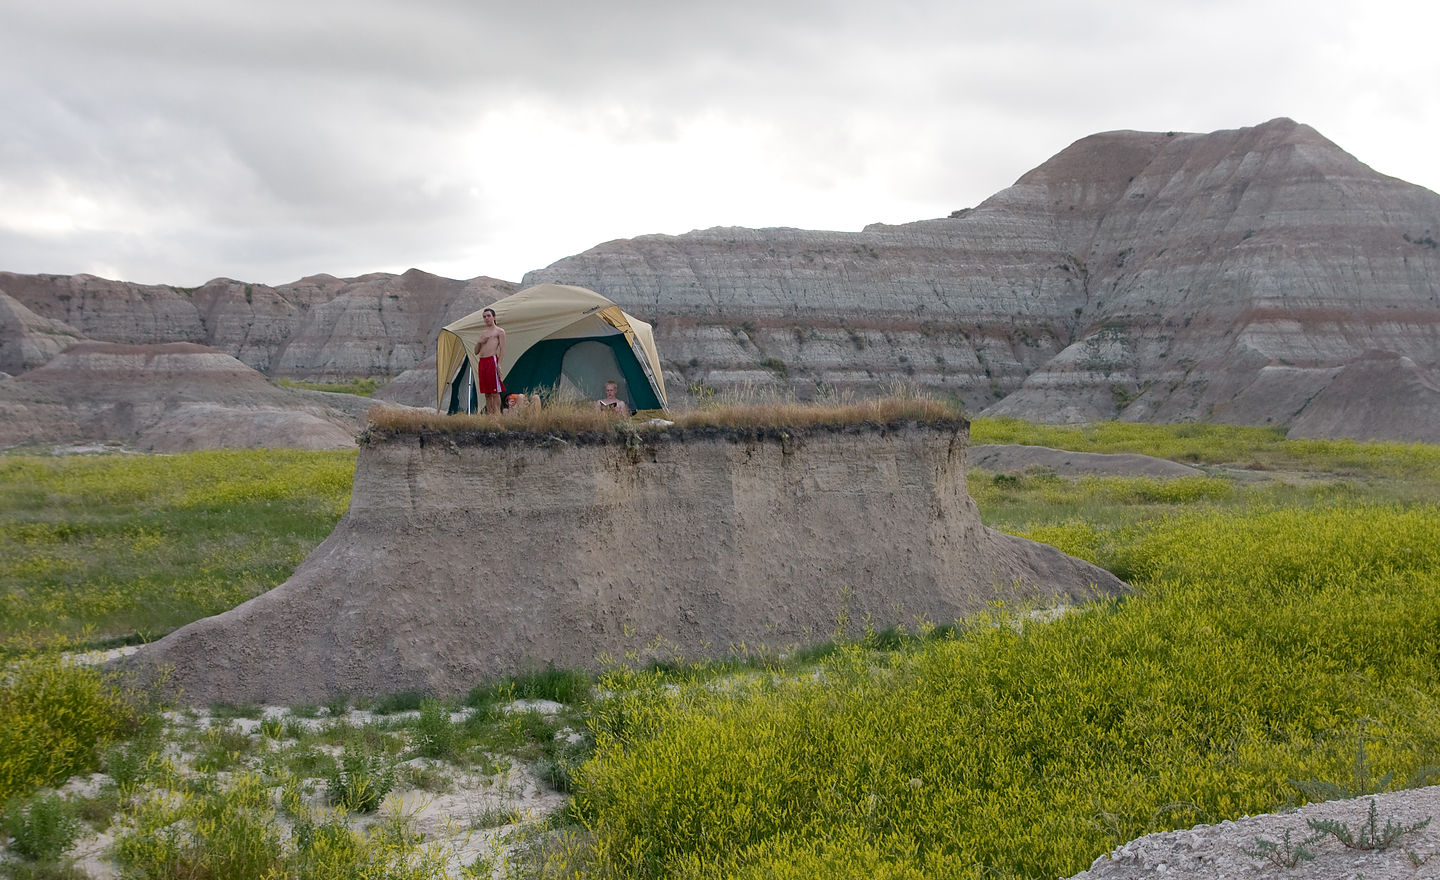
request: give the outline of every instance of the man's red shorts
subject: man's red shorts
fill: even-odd
[[[506,392],[499,376],[498,367],[498,357],[493,356],[478,358],[476,363],[477,381],[477,391],[482,394],[502,394]]]

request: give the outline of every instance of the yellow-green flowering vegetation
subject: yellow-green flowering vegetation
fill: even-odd
[[[126,692],[115,678],[92,667],[75,664],[54,646],[46,650],[33,650],[10,659],[0,670],[0,791],[0,805],[47,785],[57,785],[70,776],[98,769],[102,753],[109,744],[139,732],[154,715],[154,706],[142,695]],[[12,807],[5,807],[7,815],[16,811]]]
[[[970,473],[968,485],[986,522],[1092,560],[1129,580],[1134,593],[1056,615],[997,605],[964,622],[930,621],[883,634],[838,622],[836,641],[788,656],[660,669],[614,669],[601,679],[550,668],[498,683],[478,682],[464,705],[418,693],[322,707],[213,706],[208,713],[170,713],[162,731],[144,702],[123,696],[100,671],[21,648],[35,637],[71,632],[85,643],[161,632],[275,585],[332,527],[347,501],[354,453],[201,453],[186,457],[0,458],[0,631],[9,652],[0,694],[0,767],[5,768],[9,859],[53,854],[74,826],[44,787],[100,768],[109,781],[94,795],[67,795],[86,835],[108,831],[117,843],[107,857],[124,877],[393,877],[538,876],[608,878],[1059,878],[1083,869],[1112,847],[1145,833],[1262,812],[1314,797],[1440,782],[1440,447],[1287,440],[1276,430],[1211,426],[1101,425],[1054,429],[1005,420],[976,420],[973,442],[1026,442],[1087,451],[1133,451],[1200,464],[1205,475],[1175,479]],[[484,805],[452,819],[463,833],[514,835],[509,854],[458,857],[454,836],[421,831],[394,797],[417,790]],[[522,769],[572,802],[548,820],[530,819],[495,794]],[[544,714],[519,698],[565,703],[560,715]]]
[[[1071,527],[1033,534],[1125,570],[1138,592],[1039,624],[1000,606],[937,638],[915,640],[896,652],[873,652],[862,641],[844,645],[811,674],[750,678],[728,687],[667,681],[658,674],[623,673],[601,686],[616,694],[594,714],[598,751],[576,776],[576,811],[594,839],[589,866],[598,877],[753,877],[828,873],[848,864],[867,865],[865,876],[1067,877],[1118,844],[1148,832],[1268,811],[1300,797],[1286,779],[1347,779],[1362,734],[1372,763],[1400,783],[1419,784],[1440,755],[1440,509],[1339,504],[1315,510],[1183,512],[1100,537]]]
[[[348,503],[355,461],[354,451],[324,452],[248,450],[199,452],[164,456],[0,456],[0,649],[13,648],[47,636],[84,637],[95,643],[153,639],[193,620],[226,610],[284,581],[301,559],[330,533]]]
[[[116,845],[116,859],[131,877],[167,880],[202,877],[256,878],[269,877],[291,880],[339,880],[358,877],[370,880],[425,880],[449,877],[446,854],[438,847],[421,845],[410,823],[401,814],[364,832],[346,823],[343,813],[320,813],[306,804],[298,778],[283,779],[276,810],[276,781],[256,773],[242,772],[222,782],[212,774],[190,778],[173,790],[152,790],[121,819],[123,829]]]

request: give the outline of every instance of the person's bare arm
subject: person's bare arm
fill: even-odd
[[[503,328],[500,328],[498,338],[498,346],[496,354],[497,364],[504,360],[506,332]]]

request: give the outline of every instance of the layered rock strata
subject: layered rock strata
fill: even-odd
[[[1200,134],[1118,131],[1084,137],[985,202],[942,218],[851,232],[722,228],[609,242],[525,275],[524,285],[557,281],[594,288],[655,325],[668,383],[678,397],[779,390],[807,399],[870,395],[901,384],[956,396],[970,411],[1045,421],[1212,421],[1281,426],[1342,436],[1439,440],[1430,394],[1388,396],[1389,407],[1375,419],[1371,395],[1377,356],[1405,363],[1394,378],[1428,389],[1440,381],[1440,195],[1375,172],[1306,125],[1278,118],[1258,126]],[[518,289],[489,277],[456,282],[413,270],[343,279],[319,274],[278,288],[219,279],[194,289],[124,284],[95,278],[0,274],[0,290],[26,313],[0,300],[4,332],[0,371],[32,368],[70,333],[121,343],[197,342],[214,347],[273,377],[405,376],[386,396],[405,403],[433,406],[424,364],[440,326]]]
[[[0,371],[13,374],[18,374],[42,365],[67,348],[83,340],[82,334],[62,322],[40,316],[13,298],[0,292]]]
[[[848,620],[882,628],[949,622],[997,598],[1073,602],[1125,589],[1110,573],[1046,547],[983,527],[966,489],[964,424],[910,425],[696,432],[662,431],[595,437],[412,434],[374,441],[361,450],[349,511],[334,532],[284,584],[242,606],[178,630],[130,658],[140,669],[169,668],[186,701],[318,702],[336,695],[371,695],[408,691],[459,695],[484,680],[547,665],[594,668],[613,661],[725,656],[733,651],[780,650],[829,638]]]
[[[84,275],[69,276],[0,274],[0,290],[33,313],[64,324],[88,339],[128,344],[197,343],[222,351],[270,377],[299,377],[319,380],[398,375],[431,355],[441,326],[517,290],[514,284],[485,277],[460,282],[413,270],[399,275],[376,273],[346,280],[322,274],[274,287],[219,278],[197,288],[131,284]]]
[[[1203,134],[1112,132],[1084,138],[983,203],[942,219],[892,226],[874,225],[859,233],[718,229],[610,242],[526,275],[523,283],[562,282],[592,287],[638,313],[658,316],[662,351],[691,384],[733,388],[749,383],[786,386],[807,395],[842,386],[867,391],[898,380],[955,393],[974,411],[1054,422],[1117,418],[1140,421],[1214,420],[1256,424],[1293,425],[1342,369],[1376,351],[1410,359],[1421,377],[1440,371],[1440,195],[1373,171],[1307,126],[1279,118],[1257,127]],[[1344,384],[1329,393],[1347,433],[1365,432]],[[1428,422],[1419,400],[1399,400],[1386,424]]]

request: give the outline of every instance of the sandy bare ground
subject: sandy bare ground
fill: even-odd
[[[397,772],[413,767],[445,780],[439,791],[397,785],[376,814],[346,813],[327,804],[324,779],[306,779],[306,803],[318,822],[341,815],[351,827],[362,830],[403,819],[413,832],[423,837],[425,847],[436,847],[445,856],[451,876],[461,876],[464,869],[479,864],[488,865],[497,879],[528,844],[528,834],[565,805],[569,798],[541,782],[534,766],[504,755],[496,755],[482,767],[465,767],[424,758],[413,758],[395,764]],[[380,715],[353,709],[337,716],[297,717],[284,707],[264,707],[256,718],[213,718],[205,711],[168,712],[164,756],[184,772],[196,756],[178,745],[187,733],[229,728],[250,735],[260,749],[283,749],[296,740],[267,741],[260,728],[263,719],[278,719],[314,730],[339,722],[357,729],[376,722],[395,724],[415,718],[416,711]],[[87,827],[64,857],[94,880],[114,880],[122,875],[111,850],[118,830],[114,824],[100,831]],[[101,772],[72,778],[58,791],[71,800],[93,797],[114,781]],[[501,708],[508,713],[533,711],[550,717],[566,710],[562,704],[542,700],[516,700]],[[0,876],[7,876],[3,864],[13,857],[0,845]],[[451,722],[462,723],[471,710],[452,713]],[[556,737],[577,738],[579,733],[563,727]],[[338,755],[341,749],[322,745],[319,749]],[[79,658],[91,663],[103,658],[96,654]]]

